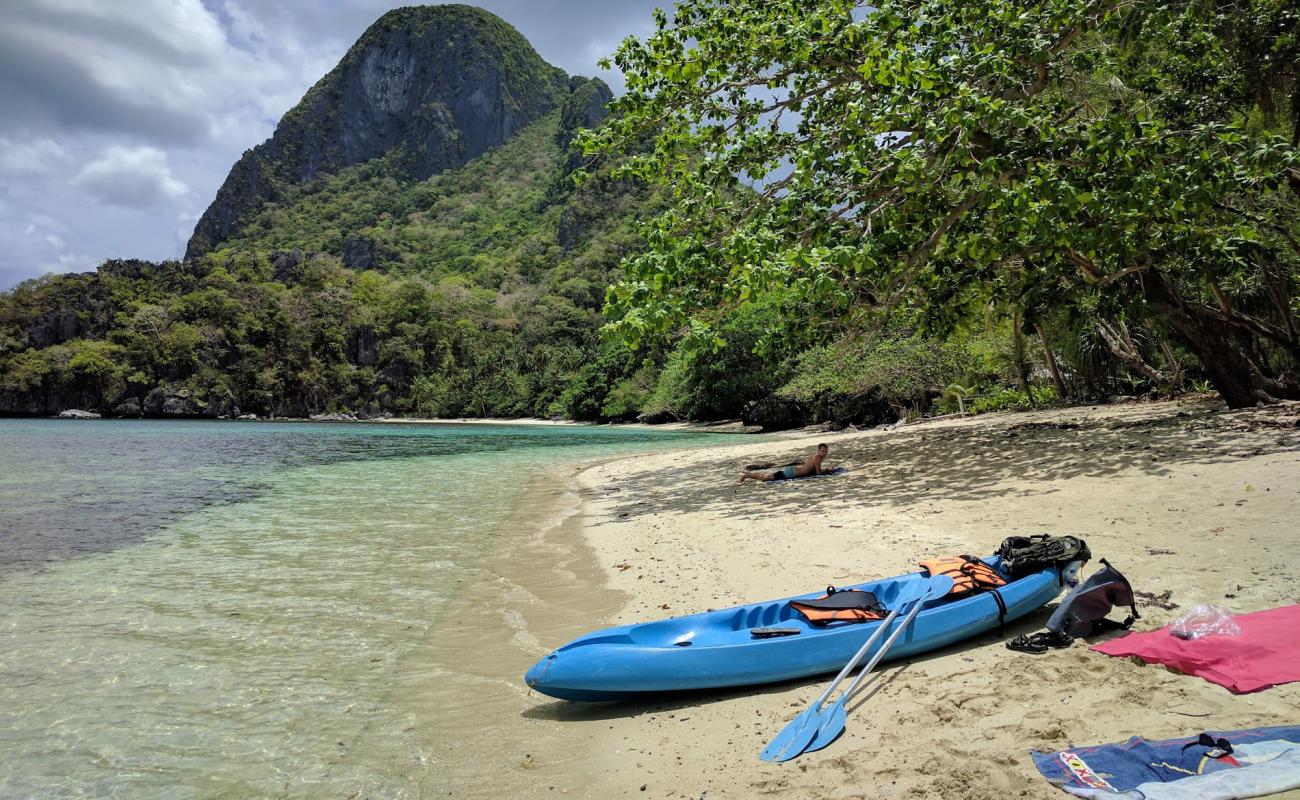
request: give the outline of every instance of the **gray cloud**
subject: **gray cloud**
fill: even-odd
[[[105,204],[138,209],[151,209],[183,198],[191,191],[188,185],[172,176],[165,152],[151,147],[127,147],[113,144],[96,159],[86,164],[74,179],[72,184],[83,189]]]
[[[406,3],[389,0],[133,0],[117,4],[90,0],[7,0],[0,30],[0,220],[0,290],[43,272],[84,270],[109,257],[167,258],[179,256],[194,222],[242,152],[268,138],[277,121],[381,14]],[[621,92],[621,75],[598,72],[595,61],[611,52],[626,35],[649,33],[655,1],[637,0],[483,0],[479,4],[518,28],[544,59],[572,74],[600,75]]]
[[[224,44],[223,32],[196,0],[166,3],[155,0],[136,0],[120,7],[61,1],[56,8],[29,0],[20,0],[6,10],[5,24],[0,30],[0,98],[8,110],[0,124],[7,130],[54,132],[78,129],[132,133],[157,140],[196,141],[208,131],[203,101],[208,99]]]

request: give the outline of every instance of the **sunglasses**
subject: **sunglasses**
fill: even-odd
[[[1211,748],[1205,755],[1211,758],[1219,758],[1233,753],[1233,748],[1227,739],[1221,737],[1216,739],[1212,737],[1207,733],[1201,733],[1197,741],[1188,743],[1180,749],[1185,750],[1194,746],[1202,746]]]

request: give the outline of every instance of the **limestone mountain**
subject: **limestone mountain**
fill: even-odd
[[[401,177],[418,180],[467,163],[508,140],[524,127],[561,106],[575,86],[563,71],[545,63],[517,30],[487,11],[462,5],[405,7],[386,13],[369,28],[332,71],[323,77],[281,120],[271,138],[243,154],[198,222],[187,248],[187,258],[202,255],[234,235],[265,203],[280,200],[289,189],[381,156],[391,156],[390,165]],[[603,103],[595,114],[603,116]]]
[[[599,337],[604,292],[622,256],[640,245],[634,225],[657,201],[642,189],[596,176],[578,186],[569,177],[581,160],[569,147],[578,128],[600,124],[612,94],[600,80],[569,76],[542,61],[515,29],[486,12],[464,6],[402,8],[383,15],[281,121],[272,138],[243,154],[198,225],[183,261],[108,261],[92,274],[46,276],[0,294],[0,414],[51,414],[72,406],[122,416],[301,416],[332,412],[458,416],[554,415],[590,419],[633,416],[651,378],[641,357]]]

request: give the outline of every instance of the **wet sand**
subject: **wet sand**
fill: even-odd
[[[1086,574],[1105,556],[1140,590],[1164,597],[1178,608],[1143,605],[1138,630],[1161,626],[1198,603],[1213,602],[1242,613],[1300,601],[1300,582],[1293,565],[1300,552],[1300,403],[1230,413],[1210,400],[1081,408],[946,420],[888,431],[804,436],[615,461],[582,472],[583,531],[609,588],[623,601],[603,624],[648,620],[901,573],[931,555],[992,552],[1007,535],[1040,532],[1081,535],[1095,554]],[[1010,652],[1002,642],[1045,624],[1051,606],[1006,628],[915,660],[889,664],[851,704],[846,735],[825,750],[779,766],[758,761],[760,749],[825,687],[824,679],[684,697],[662,702],[580,705],[532,696],[520,719],[546,724],[548,735],[584,745],[586,755],[545,768],[547,783],[535,782],[536,796],[622,797],[1062,798],[1033,768],[1027,751],[1121,740],[1135,734],[1163,738],[1238,727],[1295,723],[1300,717],[1300,683],[1239,697],[1202,680],[1090,652],[1083,643],[1039,656]],[[756,460],[783,463],[812,449],[819,440],[830,444],[828,464],[848,467],[846,475],[805,481],[735,486],[737,469]],[[531,631],[548,648],[586,630],[578,624]]]

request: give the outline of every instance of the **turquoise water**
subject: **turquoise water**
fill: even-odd
[[[457,746],[464,741],[519,741],[524,693],[516,674],[545,648],[527,629],[548,586],[573,586],[580,555],[553,540],[556,527],[577,503],[566,482],[579,464],[619,454],[710,444],[720,437],[606,428],[0,420],[0,754],[0,797],[328,797],[527,796],[527,777],[484,772],[481,754]]]

